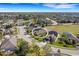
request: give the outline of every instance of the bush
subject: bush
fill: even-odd
[[[65,45],[64,43],[63,47],[67,47],[66,43]]]
[[[40,42],[43,41],[44,38],[41,38],[36,36],[32,36],[33,38]]]
[[[64,43],[60,41],[57,43],[62,44]]]
[[[18,46],[17,44],[18,48],[19,49],[15,50],[15,54],[19,56],[23,56],[27,55],[29,49],[28,48],[28,42],[24,41],[24,39],[18,39],[18,44],[17,42]]]

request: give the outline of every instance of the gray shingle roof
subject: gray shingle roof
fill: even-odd
[[[2,43],[0,47],[1,51],[2,49],[7,50],[15,50],[17,46],[17,41],[15,37],[13,35],[11,38],[7,40],[5,39]]]

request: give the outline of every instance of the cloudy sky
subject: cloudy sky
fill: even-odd
[[[0,3],[0,12],[79,12],[79,3],[43,3],[45,4],[41,3]]]

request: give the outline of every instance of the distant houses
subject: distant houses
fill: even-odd
[[[47,18],[45,19],[51,22],[51,25],[57,25],[59,24],[55,21],[49,18]]]
[[[23,20],[25,19],[18,19],[16,23],[16,25],[20,26],[23,25]]]

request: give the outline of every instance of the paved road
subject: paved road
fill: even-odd
[[[20,34],[18,36],[19,38],[23,38],[24,40],[28,42],[31,42],[35,39],[31,38],[31,36],[26,34],[25,36],[25,34],[26,30],[25,32],[24,26],[17,26],[17,27],[19,30]]]
[[[59,24],[55,21],[49,18],[45,18],[48,20],[51,20],[52,24],[52,25],[56,25]]]
[[[25,31],[24,27],[26,26],[17,26],[17,27],[19,30],[20,34],[18,36],[19,38],[23,38],[25,41],[30,42],[30,43],[34,41],[39,47],[41,47],[47,44],[43,42],[37,42],[36,40],[26,33],[26,35],[24,35],[26,31]]]
[[[64,48],[60,48],[52,47],[52,49],[54,52],[58,52],[57,51],[59,48],[61,52],[62,53],[74,56],[78,56],[79,54],[79,50],[73,50],[75,49],[72,50]]]

